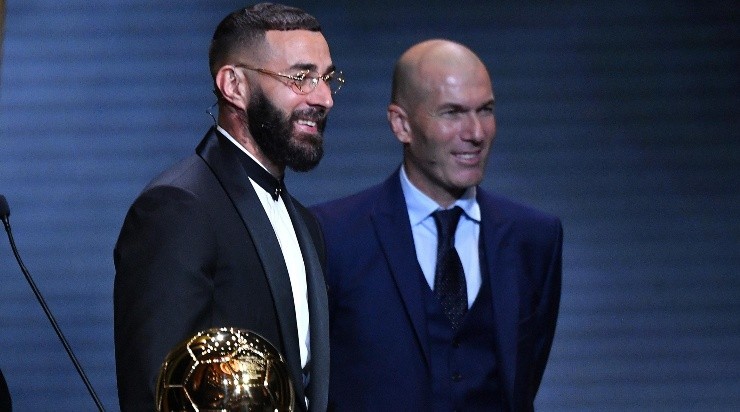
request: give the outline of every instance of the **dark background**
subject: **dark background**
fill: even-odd
[[[498,132],[484,186],[562,217],[565,229],[563,297],[559,324],[550,361],[537,401],[538,410],[737,410],[740,406],[740,159],[739,8],[735,2],[646,1],[645,2],[579,1],[561,2],[382,1],[342,5],[310,1],[292,2],[320,18],[335,61],[349,80],[336,99],[327,130],[326,155],[318,169],[305,175],[289,174],[289,190],[307,205],[350,193],[381,181],[399,164],[400,148],[385,122],[392,65],[401,52],[415,42],[435,36],[464,42],[480,55],[490,69],[497,98]],[[0,192],[10,201],[12,226],[20,252],[107,409],[117,410],[112,322],[113,246],[129,204],[156,173],[192,151],[212,121],[204,110],[214,102],[206,55],[213,29],[225,14],[245,4],[237,1],[154,1],[8,0],[0,101]],[[18,268],[8,243],[0,240],[0,361],[18,410],[94,410],[92,401]]]

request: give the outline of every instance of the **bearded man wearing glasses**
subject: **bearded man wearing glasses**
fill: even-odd
[[[218,122],[209,130],[193,154],[154,179],[136,199],[127,214],[115,248],[114,319],[118,392],[122,412],[154,410],[155,383],[162,362],[173,346],[201,330],[224,326],[249,329],[265,337],[284,355],[294,386],[297,410],[326,410],[328,388],[328,319],[326,291],[321,267],[324,251],[318,227],[312,215],[286,191],[283,181],[285,167],[304,172],[316,167],[322,156],[322,134],[334,94],[344,82],[340,72],[336,71],[317,19],[298,8],[265,3],[232,12],[215,29],[208,58],[218,101]]]

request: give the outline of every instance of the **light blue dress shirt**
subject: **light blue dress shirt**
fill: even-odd
[[[401,185],[409,216],[418,262],[430,288],[434,290],[434,281],[436,261],[437,239],[437,230],[432,213],[443,208],[414,186],[410,181],[403,167],[401,167],[400,174]],[[460,257],[465,274],[469,309],[472,305],[481,287],[481,275],[479,258],[480,208],[475,198],[476,192],[475,187],[471,187],[450,207],[459,206],[464,210],[455,233],[455,247]]]

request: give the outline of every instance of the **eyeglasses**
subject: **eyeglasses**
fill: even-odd
[[[318,75],[318,73],[307,70],[301,70],[298,74],[292,75],[276,72],[261,68],[256,68],[242,64],[235,64],[234,66],[258,72],[267,75],[289,79],[289,86],[296,94],[306,95],[314,91],[318,85],[319,80],[323,80],[330,89],[332,94],[336,94],[341,88],[345,82],[342,71],[332,71],[324,75]]]

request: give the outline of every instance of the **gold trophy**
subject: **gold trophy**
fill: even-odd
[[[295,394],[287,367],[279,351],[266,339],[252,331],[233,328],[213,328],[198,333],[177,345],[167,356],[161,367],[156,389],[156,405],[159,412],[201,411],[238,412],[290,412],[294,410]]]

